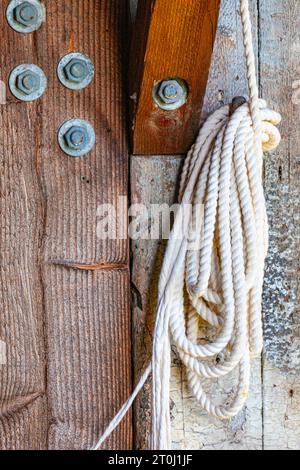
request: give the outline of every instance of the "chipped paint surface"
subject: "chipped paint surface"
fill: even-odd
[[[277,170],[280,165],[281,156],[273,156],[266,166],[267,177],[270,185],[270,189],[267,194],[268,213],[270,224],[270,245],[265,274],[264,297],[265,339],[266,355],[268,360],[275,366],[286,372],[300,373],[300,316],[299,293],[299,237],[297,237],[294,216],[299,209],[299,187],[291,190],[290,186],[279,181]]]
[[[264,366],[264,450],[300,450],[300,380],[298,375],[286,373],[274,367],[266,362]]]
[[[281,129],[283,140],[279,150],[275,153],[266,157],[265,164],[265,181],[267,205],[270,227],[270,244],[265,277],[264,302],[266,353],[268,361],[285,372],[300,373],[300,301],[299,278],[300,238],[300,188],[299,151],[300,132],[300,106],[294,104],[291,96],[294,82],[300,75],[300,58],[294,46],[298,44],[300,49],[300,3],[293,1],[266,1],[262,3],[261,13],[263,18],[261,28],[262,41],[261,66],[261,76],[263,97],[274,106],[279,107],[283,118]]]

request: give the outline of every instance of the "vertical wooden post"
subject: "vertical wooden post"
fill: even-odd
[[[281,133],[283,138],[280,147],[265,159],[265,185],[268,214],[270,222],[270,240],[264,291],[265,345],[265,355],[263,363],[263,386],[264,446],[265,450],[300,450],[300,357],[299,353],[300,339],[300,271],[299,267],[300,249],[300,156],[299,152],[300,142],[300,2],[277,0],[260,0],[260,25],[261,32],[260,54],[261,88],[262,98],[267,100],[269,105],[279,110],[282,116]]]
[[[119,196],[127,196],[127,148],[122,63],[126,48],[126,2],[106,0],[44,0],[48,20],[37,32],[27,35],[15,33],[8,25],[5,18],[6,1],[2,2],[0,16],[3,49],[1,55],[1,79],[6,83],[11,70],[20,63],[34,63],[43,69],[48,79],[47,93],[35,103],[20,102],[8,93],[7,102],[0,107],[0,161],[1,165],[0,190],[1,236],[0,303],[0,339],[6,342],[8,349],[7,364],[0,367],[0,448],[90,449],[112,417],[131,392],[131,374],[129,290],[129,256],[127,240],[103,240],[97,236],[97,209],[102,204],[112,204],[116,209]],[[57,131],[63,121],[75,117],[88,120],[95,128],[97,143],[93,151],[84,158],[72,158],[62,153],[57,144]],[[60,58],[70,51],[84,52],[95,63],[95,79],[87,89],[74,92],[63,87],[57,79],[56,70]],[[102,448],[130,449],[132,444],[131,415],[130,414]],[[123,212],[117,215],[126,228],[127,214]]]

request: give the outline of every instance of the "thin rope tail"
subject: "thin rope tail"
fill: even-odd
[[[125,416],[132,405],[139,392],[140,392],[144,385],[151,372],[152,366],[153,365],[149,364],[142,375],[139,382],[130,398],[126,401],[117,414],[110,423],[101,437],[95,446],[93,450],[99,450],[101,446],[104,442],[109,436],[118,426]]]
[[[264,265],[268,243],[268,226],[262,180],[263,151],[275,150],[280,141],[280,134],[276,127],[281,119],[279,114],[267,108],[267,104],[259,98],[248,0],[241,0],[241,14],[250,100],[236,98],[231,106],[224,106],[211,115],[201,128],[197,140],[187,155],[182,173],[180,188],[180,205],[168,243],[159,280],[157,313],[153,339],[152,363],[145,370],[133,394],[112,421],[95,447],[97,449],[122,420],[152,371],[152,425],[151,448],[155,450],[167,450],[171,448],[170,404],[169,389],[171,358],[171,343],[175,345],[186,369],[189,387],[201,405],[210,415],[222,419],[230,419],[242,409],[248,396],[250,377],[250,360],[261,353],[263,335],[261,305]],[[203,379],[216,380],[236,372],[238,377],[234,396],[224,404],[215,403],[211,395],[203,389]],[[214,330],[213,340],[204,344],[198,340],[203,320]]]

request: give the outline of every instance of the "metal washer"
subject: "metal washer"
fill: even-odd
[[[60,61],[57,68],[57,74],[60,81],[66,88],[73,90],[80,90],[86,88],[92,81],[94,77],[95,73],[94,65],[90,58],[84,54],[77,52],[73,52],[64,56]],[[86,64],[89,72],[86,78],[79,83],[75,83],[67,79],[64,70],[66,66],[72,59],[78,59],[84,61]]]
[[[9,77],[9,87],[12,94],[17,98],[22,101],[31,102],[29,101],[34,101],[41,97],[44,93],[47,87],[47,78],[42,69],[34,64],[22,64],[13,69]],[[16,84],[17,78],[21,73],[31,71],[38,75],[40,79],[40,85],[39,90],[34,92],[29,95],[24,94],[18,89]]]
[[[91,151],[94,146],[96,142],[96,138],[94,129],[92,125],[88,122],[79,118],[75,118],[64,122],[58,131],[58,142],[61,149],[64,153],[70,156],[75,157],[80,157],[85,155]],[[84,149],[80,150],[74,150],[69,148],[66,142],[64,137],[70,128],[75,126],[83,127],[86,129],[88,136],[88,142]]]
[[[9,24],[15,31],[22,33],[31,33],[39,29],[46,18],[46,10],[44,5],[38,0],[25,0],[29,3],[36,7],[38,14],[38,18],[36,23],[32,25],[28,26],[22,25],[16,21],[14,15],[14,11],[16,7],[24,2],[24,0],[11,0],[7,8],[6,13],[6,17]]]

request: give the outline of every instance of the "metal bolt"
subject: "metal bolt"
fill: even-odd
[[[67,144],[70,149],[77,150],[82,150],[85,146],[88,140],[88,134],[86,128],[77,126],[72,126],[67,132],[64,137]]]
[[[62,58],[58,65],[57,72],[59,79],[63,85],[70,89],[74,90],[78,90],[82,89],[86,87],[92,82],[94,75],[94,66],[92,62],[88,57],[81,53],[75,52],[68,54]]]
[[[47,86],[47,79],[43,71],[37,66],[33,64],[23,64],[16,67],[11,73],[9,79],[9,84],[10,90],[15,97],[23,101],[33,101],[41,97],[45,91]]]
[[[165,80],[155,85],[153,93],[153,98],[160,108],[167,110],[173,110],[178,108],[182,106],[186,102],[188,93],[188,88],[186,82],[181,79],[171,79]]]
[[[245,97],[241,96],[237,96],[233,98],[230,108],[230,113],[232,114],[241,106],[247,102],[247,99]]]
[[[61,148],[67,155],[75,157],[80,157],[87,154],[91,151],[95,144],[95,133],[93,128],[89,122],[76,118],[65,122],[61,127],[58,132],[58,141]]]
[[[32,4],[27,1],[25,1],[16,7],[14,11],[16,21],[22,25],[27,26],[31,26],[37,22],[38,18],[38,11],[36,7]]]
[[[35,92],[39,90],[40,86],[40,79],[39,75],[33,72],[29,71],[25,72],[24,72],[17,77],[17,81],[16,84],[18,89],[22,92],[27,95],[30,95]]]
[[[67,79],[75,83],[82,83],[86,78],[88,74],[88,68],[86,62],[80,59],[73,59],[65,66],[64,71]]]
[[[160,94],[161,99],[167,103],[173,103],[177,101],[180,95],[181,96],[183,92],[183,91],[180,85],[176,82],[167,82],[162,85],[159,94],[160,92]]]
[[[42,24],[45,19],[45,8],[43,4],[38,0],[29,0],[25,1],[21,0],[11,0],[8,6],[6,13],[7,20],[10,25],[15,31],[25,33],[30,33],[38,29]]]
[[[183,88],[180,83],[176,80],[166,80],[168,81],[163,81],[160,86],[158,92],[158,94],[163,103],[168,104],[176,103],[178,101],[182,98],[184,92]]]

